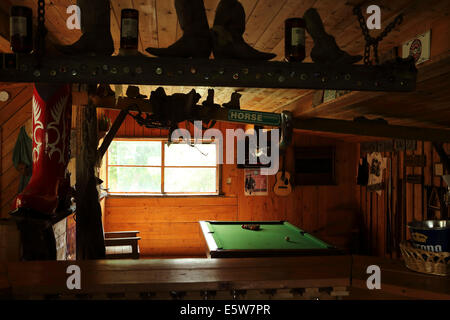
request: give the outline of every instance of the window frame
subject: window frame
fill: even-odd
[[[216,145],[216,166],[167,166],[164,164],[165,158],[165,146],[168,142],[168,138],[114,138],[113,141],[150,141],[155,142],[157,141],[161,143],[161,165],[109,165],[109,149],[107,150],[105,160],[105,179],[108,196],[130,196],[163,197],[190,196],[188,197],[203,196],[218,196],[222,194],[222,176],[221,178],[222,170],[222,164],[217,163],[217,158],[219,154],[219,144],[214,142],[213,140],[201,140],[203,144],[210,144],[212,143]],[[109,174],[109,167],[128,167],[161,168],[161,183],[160,192],[109,192],[109,185],[108,176]],[[216,168],[216,192],[164,192],[164,184],[165,168]],[[190,142],[194,143],[193,138]],[[178,143],[177,141],[172,143]]]

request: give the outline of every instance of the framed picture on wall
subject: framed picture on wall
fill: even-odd
[[[268,175],[261,175],[260,169],[244,169],[244,192],[246,196],[263,196],[268,195]]]
[[[443,164],[441,163],[435,163],[433,167],[433,172],[434,176],[443,176],[444,172]]]
[[[303,147],[295,149],[295,180],[297,185],[336,185],[335,170],[335,147]]]

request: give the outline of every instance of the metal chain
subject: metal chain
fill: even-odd
[[[374,58],[377,65],[379,64],[378,47],[379,42],[383,40],[394,28],[402,23],[403,19],[403,15],[401,14],[396,17],[382,32],[379,36],[375,38],[369,35],[369,30],[359,5],[353,8],[353,13],[357,16],[360,27],[362,30],[363,35],[366,42],[364,52],[364,65],[372,65],[370,58],[371,47],[373,47]]]
[[[45,27],[45,0],[38,0],[38,27],[36,41],[35,49],[38,61],[37,62],[40,66],[41,58],[45,53],[45,39],[47,32],[46,28]]]

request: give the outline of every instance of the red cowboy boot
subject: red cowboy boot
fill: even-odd
[[[28,184],[21,194],[18,195],[15,202],[15,208],[24,208],[31,209],[44,214],[52,214],[57,206],[58,199],[57,192],[59,184],[63,181],[69,157],[71,119],[72,108],[71,93],[71,86],[67,84],[61,85],[49,85],[35,84],[32,103],[33,121],[33,149],[32,153],[33,165],[33,169],[32,176]]]

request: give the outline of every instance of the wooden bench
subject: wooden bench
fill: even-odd
[[[106,259],[139,259],[139,255],[140,255],[138,242],[141,238],[137,236],[139,233],[139,231],[120,231],[116,232],[104,232],[105,238]]]

